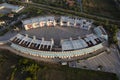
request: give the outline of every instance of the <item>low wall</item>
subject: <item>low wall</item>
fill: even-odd
[[[0,41],[0,45],[3,45],[7,43],[9,41]]]

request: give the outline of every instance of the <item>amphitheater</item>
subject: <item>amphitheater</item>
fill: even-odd
[[[28,19],[22,20],[23,26],[25,30],[22,31],[10,39],[12,48],[25,54],[29,54],[30,55],[39,57],[43,58],[54,59],[52,58],[69,59],[75,57],[86,55],[94,52],[103,48],[104,48],[103,43],[103,42],[108,40],[108,37],[106,32],[102,26],[97,26],[93,25],[93,21],[91,20],[86,19],[82,18],[65,16],[56,16],[58,17],[52,16],[38,16],[40,17],[36,17]]]

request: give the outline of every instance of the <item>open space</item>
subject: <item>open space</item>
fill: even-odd
[[[23,34],[27,34],[31,37],[36,36],[36,38],[41,39],[42,39],[43,36],[45,39],[46,40],[50,40],[52,37],[54,40],[56,45],[57,44],[58,45],[59,44],[61,39],[69,39],[71,36],[73,39],[77,39],[78,37],[82,37],[80,38],[85,37],[85,35],[93,33],[92,32],[92,30],[90,30],[88,31],[83,29],[71,27],[64,27],[57,26],[53,27],[45,27],[41,28],[31,29],[26,31],[22,31],[19,33]]]

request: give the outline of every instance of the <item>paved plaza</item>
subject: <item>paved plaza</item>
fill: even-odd
[[[13,37],[17,34],[19,33],[15,31],[10,31],[5,34],[6,35],[0,36],[0,41],[6,41]]]
[[[90,30],[89,31],[78,28],[70,27],[45,27],[41,28],[32,29],[25,31],[21,31],[21,34],[27,34],[32,37],[32,36],[36,36],[39,40],[40,39],[43,37],[46,39],[44,40],[50,40],[52,37],[54,40],[56,45],[57,44],[58,45],[59,44],[61,39],[69,39],[71,36],[73,39],[77,39],[80,35],[81,38],[87,36],[85,35],[89,34],[93,32]]]

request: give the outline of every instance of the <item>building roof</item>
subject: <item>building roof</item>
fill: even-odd
[[[103,27],[101,26],[97,26],[99,27],[94,28],[94,32],[95,31],[97,35],[107,35],[107,34]]]
[[[0,3],[0,7],[11,9],[13,12],[17,12],[25,7],[22,6],[14,5],[6,3],[2,3],[1,5]]]
[[[35,22],[46,21],[51,20],[49,21],[54,21],[54,17],[52,16],[48,16],[46,17],[38,17],[27,19],[22,21],[24,25],[35,23]]]

